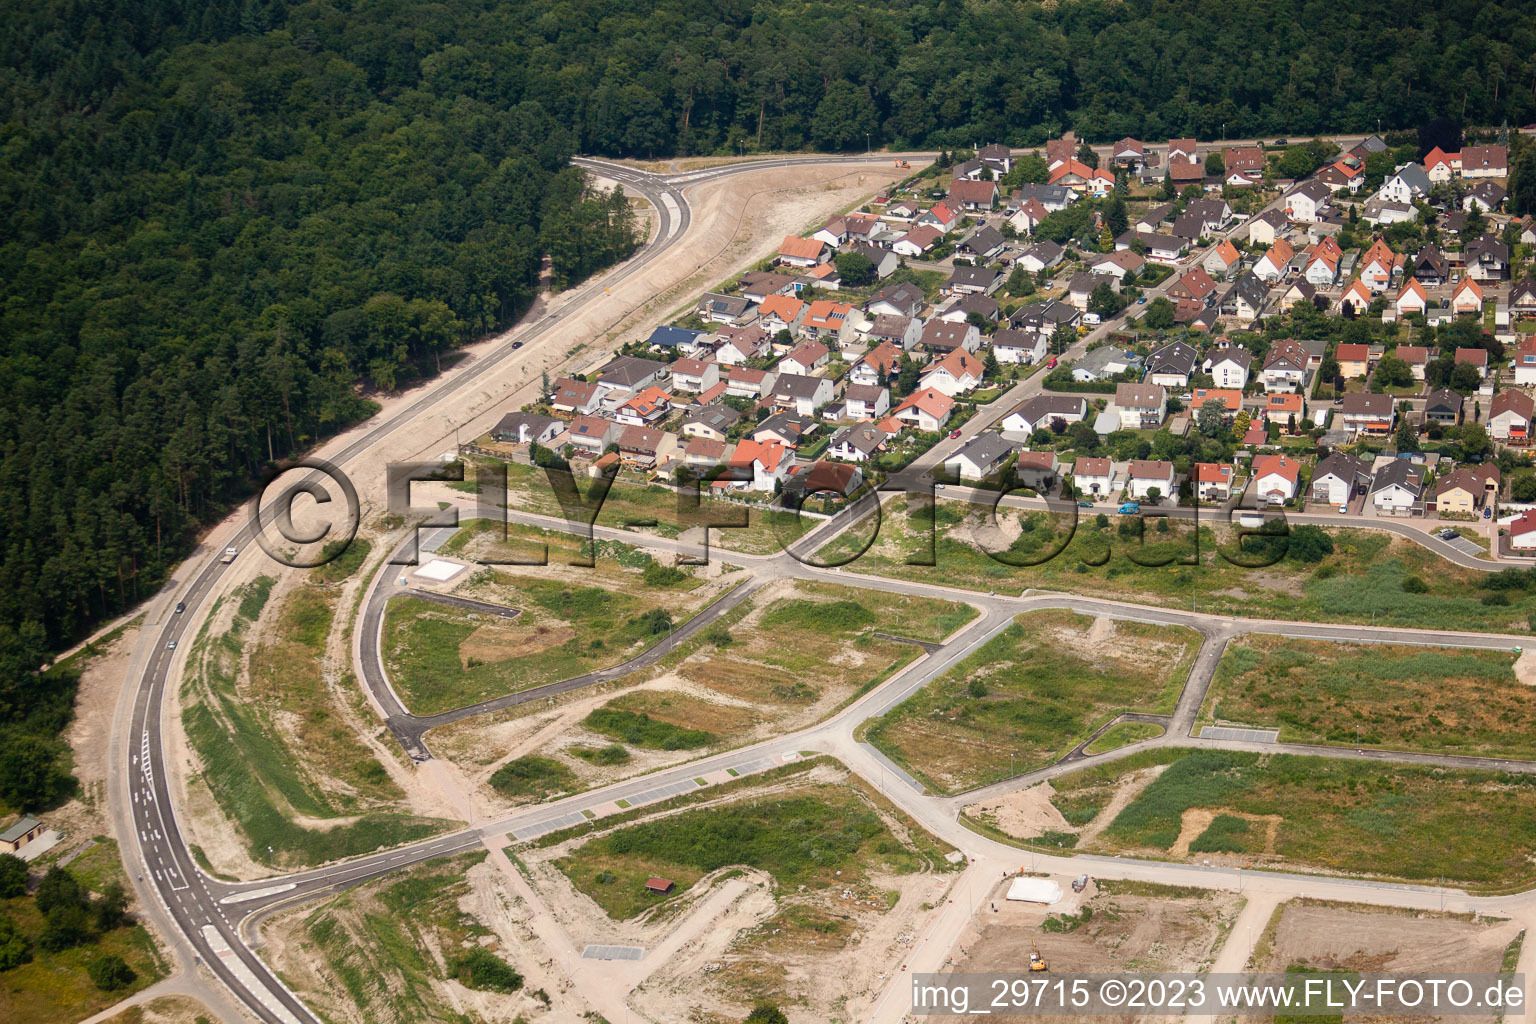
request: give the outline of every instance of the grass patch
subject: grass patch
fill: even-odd
[[[1224,853],[1254,852],[1262,849],[1262,838],[1256,836],[1252,823],[1243,818],[1228,814],[1217,815],[1203,833],[1191,842],[1189,849],[1191,853],[1209,852]],[[1257,838],[1259,844],[1256,848],[1253,841]]]
[[[1116,724],[1084,748],[1086,754],[1098,754],[1162,735],[1164,728],[1154,723],[1131,721]]]
[[[1200,612],[1332,622],[1527,633],[1536,604],[1536,589],[1508,589],[1509,605],[1484,606],[1492,574],[1456,566],[1409,540],[1376,530],[1326,530],[1333,551],[1326,553],[1297,544],[1274,564],[1238,550],[1232,527],[1205,522],[1198,530],[1188,522],[1107,516],[1103,528],[1089,515],[1074,524],[1071,515],[1003,509],[1001,519],[1018,530],[1017,539],[1004,543],[1005,533],[987,542],[989,549],[1017,564],[1006,564],[983,551],[976,533],[990,517],[990,507],[943,499],[934,506],[897,497],[884,506],[879,540],[845,570],[986,591],[1033,588],[1078,593],[1159,606],[1196,607]],[[852,541],[840,537],[818,552],[818,560],[847,557]],[[1409,576],[1429,583],[1424,593],[1403,589]],[[1233,564],[1217,550],[1249,566]]]
[[[1211,719],[1280,729],[1282,741],[1506,757],[1536,757],[1536,710],[1530,688],[1519,682],[1512,669],[1517,656],[1508,651],[1340,643],[1251,635],[1227,647],[1206,700]]]
[[[625,764],[631,760],[631,755],[628,749],[620,744],[614,743],[598,747],[594,747],[578,745],[567,748],[566,752],[593,765],[604,766],[611,766]]]
[[[450,826],[451,822],[396,813],[382,806],[400,797],[399,790],[341,717],[320,677],[324,643],[334,608],[334,596],[301,587],[277,614],[275,637],[252,652],[249,684],[240,686],[238,675],[251,624],[266,606],[273,580],[263,576],[237,593],[238,608],[227,631],[215,636],[210,631],[216,615],[210,615],[194,644],[187,682],[199,697],[184,710],[183,727],[203,766],[201,779],[247,841],[248,852],[257,862],[284,867],[309,866],[423,838]],[[299,815],[311,818],[358,817],[355,821],[329,829],[304,829],[291,819]],[[282,729],[273,722],[274,710],[285,718]]]
[[[591,712],[582,722],[584,728],[645,749],[662,750],[683,750],[706,746],[716,740],[714,734],[703,730],[683,728],[651,717],[647,714],[602,707]]]
[[[1125,622],[1096,628],[1095,619],[1062,610],[1026,614],[955,667],[867,727],[866,738],[937,792],[954,792],[985,785],[1055,761],[1107,720],[1124,711],[1171,712],[1199,645],[1199,635],[1186,629]]]
[[[575,886],[592,898],[614,919],[629,919],[686,891],[706,874],[735,864],[757,868],[773,874],[781,891],[794,891],[801,884],[811,887],[852,886],[874,873],[904,874],[924,869],[926,858],[896,838],[874,807],[851,788],[824,784],[786,795],[697,809],[623,828],[585,843],[555,862]],[[644,881],[656,875],[677,883],[671,895],[647,892]]]
[[[311,570],[309,577],[311,581],[326,584],[340,583],[354,575],[366,559],[371,550],[371,544],[368,540],[354,537],[352,541],[343,548],[340,541],[332,541],[323,546],[321,554],[327,561]]]
[[[1536,778],[1490,771],[1456,770],[1292,755],[1160,748],[1052,780],[1056,805],[1073,825],[1085,824],[1106,803],[1129,772],[1157,763],[1168,767],[1125,807],[1088,849],[1092,852],[1167,851],[1177,842],[1185,810],[1201,808],[1228,815],[1279,816],[1272,865],[1304,866],[1331,872],[1424,881],[1442,880],[1486,888],[1530,885],[1533,875],[1530,862],[1536,851]],[[1245,834],[1227,822],[1212,835],[1210,842],[1246,842],[1250,850],[1260,847],[1258,827]]]
[[[568,767],[551,758],[529,755],[508,762],[496,770],[489,779],[490,785],[499,793],[509,796],[535,796],[542,799],[553,794],[575,791],[576,785],[575,775]]]

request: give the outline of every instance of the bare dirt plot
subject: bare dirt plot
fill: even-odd
[[[1339,970],[1444,976],[1455,973],[1496,973],[1505,968],[1505,954],[1524,928],[1518,921],[1473,918],[1468,915],[1402,910],[1301,899],[1282,904],[1263,935],[1256,940],[1249,970],[1279,972],[1295,967],[1321,971]],[[1458,1021],[1492,1021],[1492,1017],[1457,1016],[1444,1019]],[[1234,941],[1248,941],[1246,937],[1233,935]]]
[[[739,1020],[757,999],[772,999],[811,1020],[835,1019],[876,993],[897,952],[909,945],[954,878],[945,847],[835,763],[819,760],[777,777],[625,823],[523,849],[519,855],[539,893],[576,942],[628,943],[666,950],[681,931],[688,939],[633,996],[634,1005],[654,1020]],[[762,897],[745,894],[706,933],[697,932],[697,913],[736,878],[764,888]],[[669,878],[678,886],[668,896],[647,895],[639,885],[654,873]],[[701,828],[714,836],[709,842],[693,843]]]
[[[1126,882],[1093,882],[1083,894],[1072,893],[1066,879],[1059,879],[1065,898],[1052,908],[1004,900],[1008,880],[1004,879],[963,934],[948,958],[952,973],[1018,973],[1027,965],[1031,951],[1038,949],[1053,972],[1074,974],[1120,972],[1194,972],[1212,964],[1244,901],[1235,893]],[[928,1018],[936,1021],[957,1022],[971,1017],[948,1015]]]
[[[941,793],[985,785],[1055,761],[1114,716],[1124,711],[1171,713],[1199,646],[1199,635],[1188,629],[1092,618],[1063,610],[1021,614],[1016,623],[967,659],[868,727],[867,736],[874,744]]]
[[[578,1020],[588,1007],[543,970],[549,954],[534,937],[528,923],[533,910],[518,897],[483,852],[428,863],[379,879],[315,905],[276,916],[261,925],[267,955],[296,993],[328,1019],[359,1024],[376,1021],[422,1022],[464,1018],[504,1024],[550,1012],[558,1020]],[[516,970],[525,981],[516,991],[507,994],[478,987],[475,976],[487,976],[486,955]],[[472,954],[483,958],[478,964],[465,961]]]
[[[1517,655],[1508,651],[1340,643],[1254,635],[1238,639],[1227,646],[1206,700],[1206,719],[1217,723],[1279,728],[1283,741],[1493,756],[1536,757],[1536,716],[1528,686],[1517,678]]]

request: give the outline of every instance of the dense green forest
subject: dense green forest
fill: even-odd
[[[623,196],[592,193],[567,160],[574,151],[644,156],[740,150],[1039,143],[1069,126],[1087,138],[1246,135],[1411,127],[1438,115],[1483,125],[1536,120],[1536,4],[1380,0],[1320,2],[906,0],[748,3],[737,0],[370,0],[294,3],[279,0],[0,0],[0,328],[0,706],[28,707],[26,667],[151,591],[202,525],[245,495],[262,468],[369,414],[369,390],[389,390],[436,369],[443,351],[508,323],[530,302],[544,255],[561,286],[624,257],[636,243]]]

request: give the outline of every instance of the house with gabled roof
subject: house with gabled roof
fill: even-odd
[[[852,384],[885,386],[898,371],[902,352],[891,342],[883,342],[858,359],[850,370],[848,378]]]
[[[551,407],[554,411],[582,415],[592,414],[600,406],[601,390],[598,385],[565,377],[555,379],[549,398]]]
[[[1202,266],[1210,273],[1214,275],[1224,274],[1239,263],[1241,258],[1239,252],[1229,239],[1224,239],[1213,247],[1202,262]]]
[[[1002,419],[1000,426],[1005,433],[1026,436],[1043,427],[1049,427],[1056,419],[1067,425],[1082,422],[1089,412],[1087,400],[1080,396],[1056,395],[1038,395],[1029,399]]]
[[[1480,379],[1486,378],[1489,364],[1488,352],[1485,348],[1457,347],[1454,353],[1454,365],[1471,365],[1477,370]]]
[[[1489,408],[1488,427],[1490,436],[1497,440],[1520,445],[1528,443],[1531,437],[1531,423],[1536,414],[1536,402],[1524,392],[1511,388],[1505,388],[1495,394]]]
[[[1304,383],[1309,359],[1306,349],[1293,339],[1282,339],[1272,344],[1266,356],[1260,379],[1267,391],[1295,391]]]
[[[1163,386],[1153,383],[1121,383],[1116,387],[1114,406],[1118,410],[1122,429],[1153,429],[1161,426],[1166,412],[1167,392]]]
[[[851,462],[865,462],[876,457],[886,449],[890,435],[873,424],[861,423],[844,427],[832,436],[827,451],[831,457]]]
[[[1338,407],[1337,426],[1350,433],[1382,436],[1390,433],[1393,427],[1395,401],[1390,394],[1351,393],[1343,396]]]
[[[965,393],[975,389],[982,382],[984,371],[982,361],[963,348],[957,348],[931,362],[923,371],[920,380],[920,387],[935,389],[948,396]]]
[[[789,235],[784,238],[777,255],[780,263],[788,266],[806,268],[813,267],[825,261],[829,252],[829,245],[818,239]]]
[[[1212,351],[1204,361],[1204,370],[1212,376],[1215,387],[1241,390],[1246,386],[1251,369],[1253,356],[1246,348],[1235,345],[1228,345]]]
[[[1015,364],[1034,365],[1045,358],[1049,349],[1049,337],[1041,331],[1004,328],[992,334],[991,347],[997,362],[1001,364]]]
[[[1323,210],[1328,206],[1332,196],[1332,190],[1321,181],[1309,180],[1294,188],[1286,197],[1286,210],[1291,220],[1297,223],[1314,223],[1321,219]]]
[[[772,399],[775,408],[792,410],[801,416],[813,416],[833,399],[833,382],[823,377],[814,377],[791,373],[781,372],[773,384]]]
[[[1278,281],[1283,277],[1287,267],[1295,254],[1294,248],[1283,238],[1276,238],[1270,245],[1269,249],[1263,254],[1255,264],[1252,271],[1259,279],[1271,284]]]
[[[1482,289],[1476,281],[1469,277],[1462,279],[1454,291],[1451,302],[1452,310],[1459,315],[1468,315],[1481,316],[1484,308],[1484,297]]]
[[[966,443],[961,449],[945,459],[944,463],[946,470],[957,475],[959,479],[967,481],[981,481],[998,472],[1007,460],[1018,452],[1019,445],[997,433],[987,432],[979,434]]]
[[[1500,145],[1464,146],[1459,156],[1459,168],[1461,176],[1466,179],[1487,178],[1503,178],[1509,174],[1507,147]]]
[[[764,299],[759,308],[759,323],[771,338],[780,331],[787,330],[792,334],[797,332],[806,315],[808,305],[798,298],[780,295],[773,295]]]
[[[961,208],[974,211],[981,210],[991,210],[997,199],[998,193],[996,181],[976,181],[961,179],[951,181],[948,202],[958,204]]]
[[[1405,317],[1411,314],[1424,314],[1428,305],[1427,294],[1423,286],[1414,278],[1406,278],[1393,305],[1399,317]]]
[[[1436,287],[1448,282],[1450,275],[1449,263],[1434,243],[1428,243],[1415,255],[1414,279],[1426,287]]]
[[[727,464],[740,473],[736,486],[756,491],[772,493],[783,480],[793,460],[792,451],[776,441],[743,440],[737,444]]]
[[[979,349],[981,337],[979,329],[966,322],[957,323],[936,319],[930,321],[924,326],[920,339],[919,344],[931,352],[941,354],[958,349],[973,353]]]
[[[760,322],[745,327],[727,328],[717,333],[718,343],[715,348],[715,360],[723,366],[740,366],[754,359],[767,357],[771,351],[771,340],[765,328]]]
[[[955,400],[933,388],[922,388],[908,396],[894,409],[893,416],[903,423],[925,432],[938,432],[948,423],[953,410]]]
[[[1261,454],[1253,459],[1251,471],[1251,490],[1257,500],[1272,504],[1282,504],[1293,499],[1298,494],[1301,465],[1294,457],[1283,454]]]
[[[1187,299],[1203,306],[1209,304],[1214,298],[1216,287],[1209,274],[1201,267],[1194,267],[1181,276],[1174,284],[1167,289],[1167,294],[1170,299]]]
[[[899,237],[892,245],[892,250],[899,255],[911,258],[917,258],[928,252],[942,239],[944,232],[934,225],[918,225]]]
[[[994,268],[982,266],[954,266],[949,278],[942,287],[944,294],[958,294],[973,293],[990,295],[1002,285],[1004,278],[1000,271]]]
[[[946,202],[941,201],[932,207],[918,218],[916,223],[918,227],[932,227],[943,233],[948,233],[953,231],[959,226],[962,216],[956,209]]]
[[[1397,515],[1411,514],[1423,499],[1425,468],[1407,459],[1395,459],[1376,473],[1371,486],[1370,499],[1378,514]]]
[[[1174,466],[1171,462],[1159,460],[1132,460],[1129,465],[1127,489],[1132,498],[1153,501],[1176,495]]]
[[[830,351],[818,341],[806,341],[797,346],[781,359],[776,368],[781,372],[810,376],[817,370],[827,365],[830,360]]]
[[[1154,350],[1147,356],[1145,381],[1167,387],[1186,387],[1197,364],[1198,356],[1194,348],[1183,341],[1173,341]]]
[[[854,326],[852,315],[855,309],[851,304],[834,302],[830,300],[815,300],[809,304],[800,326],[800,335],[810,341],[823,341],[829,344],[840,344],[852,334]]]
[[[1519,317],[1525,317],[1536,315],[1536,277],[1527,277],[1511,286],[1509,296],[1508,307],[1512,316]]]
[[[707,360],[685,358],[674,361],[670,366],[672,377],[671,385],[674,391],[691,394],[698,394],[714,386],[720,379],[720,368],[717,363]]]
[[[1381,198],[1392,202],[1410,205],[1428,195],[1433,184],[1423,167],[1416,163],[1407,163],[1388,175],[1378,193]]]
[[[1373,297],[1372,293],[1361,278],[1355,277],[1344,290],[1335,308],[1340,314],[1360,316],[1369,310]]]
[[[1354,495],[1368,493],[1372,478],[1371,467],[1367,462],[1345,452],[1334,451],[1316,465],[1308,489],[1313,499],[1334,507],[1346,505]]]
[[[1113,492],[1115,481],[1113,463],[1111,459],[1079,456],[1072,465],[1070,474],[1074,488],[1079,494],[1093,496],[1107,496]]]
[[[680,433],[686,437],[724,441],[730,428],[740,421],[741,413],[730,407],[722,405],[709,405],[698,408],[685,420],[680,429]]]
[[[1235,467],[1224,463],[1209,463],[1201,462],[1195,464],[1191,476],[1196,495],[1201,501],[1212,502],[1224,502],[1230,497]]]

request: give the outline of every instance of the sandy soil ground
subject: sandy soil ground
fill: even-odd
[[[1524,651],[1514,664],[1513,669],[1518,680],[1528,686],[1536,686],[1536,649]]]
[[[1037,837],[1048,831],[1072,831],[1071,825],[1051,802],[1055,790],[1048,781],[1024,790],[1016,791],[966,807],[964,813],[1001,830],[1008,835],[1021,839]]]
[[[1038,949],[1053,972],[1072,974],[1128,971],[1147,972],[1193,972],[1213,962],[1232,923],[1243,906],[1243,898],[1235,893],[1214,890],[1195,894],[1188,890],[1107,882],[1102,889],[1093,882],[1079,895],[1063,884],[1064,899],[1052,907],[1006,901],[1003,896],[1011,879],[1003,879],[951,952],[947,968],[954,973],[1017,972],[1027,963],[1031,950]],[[1087,921],[1066,932],[1044,932],[1040,926],[1047,917],[1079,914],[1085,908],[1091,911]],[[955,1022],[969,1018],[949,1015],[925,1018],[937,1022]]]
[[[108,1024],[193,1024],[200,1020],[212,1020],[213,1016],[201,1002],[189,996],[169,995],[155,998],[129,1008],[109,1019]]]
[[[693,885],[681,900],[626,921],[613,921],[554,866],[554,861],[601,831],[547,848],[525,848],[518,853],[541,900],[578,949],[589,943],[637,945],[648,950],[644,959],[633,965],[616,962],[609,968],[615,984],[629,980],[637,985],[629,1000],[638,1017],[660,1022],[740,1021],[756,998],[766,996],[783,1006],[795,1024],[850,1018],[876,997],[894,962],[921,931],[934,908],[943,903],[955,875],[934,873],[871,877],[851,889],[784,892],[763,872],[725,868]],[[823,765],[801,779],[750,789],[753,798],[791,792],[810,782],[842,781],[846,771]],[[791,923],[799,909],[845,924],[831,933],[798,928]],[[881,813],[898,838],[907,835],[902,822]],[[740,794],[689,806],[704,807],[744,798]],[[894,908],[886,903],[888,893],[896,894]]]
[[[56,849],[60,855],[96,835],[110,832],[106,815],[108,752],[112,720],[143,621],[141,617],[109,643],[99,644],[95,653],[83,659],[74,710],[76,715],[62,737],[70,748],[73,760],[73,772],[79,783],[76,797],[62,807],[40,816],[48,826],[59,831],[64,837]]]
[[[1498,973],[1506,949],[1524,927],[1517,921],[1328,903],[1302,899],[1282,904],[1256,948],[1249,970],[1282,971],[1294,965],[1312,969],[1413,974]],[[1443,1019],[1469,1024],[1493,1021],[1492,1017],[1455,1016]],[[1438,1018],[1426,1016],[1413,1019],[1429,1021]]]

